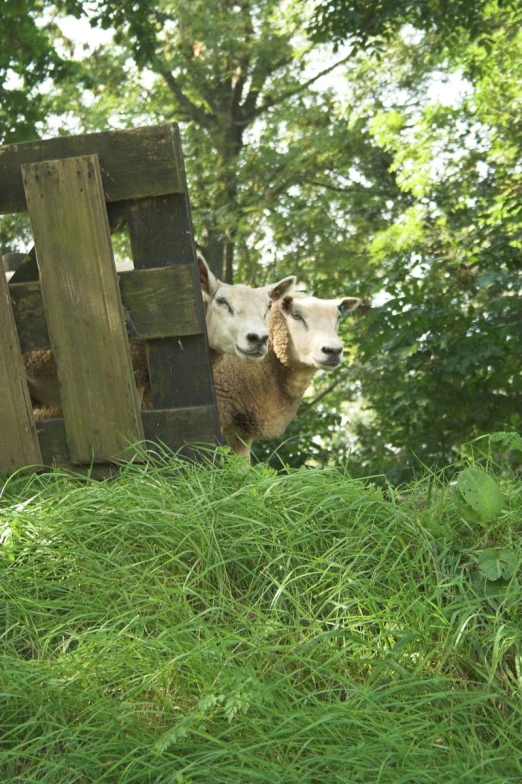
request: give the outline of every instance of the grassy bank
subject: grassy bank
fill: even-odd
[[[521,561],[522,498],[520,481],[508,475],[498,477],[503,507],[487,522],[467,507],[458,489],[431,476],[398,493],[382,491],[370,481],[355,481],[339,470],[302,470],[282,476],[260,466],[240,471],[237,464],[189,468],[172,460],[169,465],[130,468],[114,481],[99,483],[54,474],[9,480],[0,499],[1,634],[0,775],[1,782],[209,784],[314,784],[348,782],[432,784],[522,782],[522,635],[520,591],[515,577]],[[488,582],[479,569],[484,550],[517,559],[507,579]]]

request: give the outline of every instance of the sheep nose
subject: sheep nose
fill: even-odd
[[[339,358],[342,353],[343,349],[342,347],[338,348],[328,347],[322,347],[322,352],[329,356],[333,358]]]
[[[254,333],[250,333],[246,335],[248,342],[259,345],[260,347],[267,344],[268,340],[268,334],[263,335],[262,337]]]

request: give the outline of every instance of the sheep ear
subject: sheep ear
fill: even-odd
[[[282,299],[281,304],[281,308],[284,312],[288,313],[290,311],[293,301],[293,297],[291,296],[286,296]]]
[[[346,298],[340,301],[338,308],[341,315],[341,318],[345,318],[348,312],[355,310],[361,303],[361,299],[351,297],[353,298]]]
[[[197,257],[200,274],[200,283],[203,294],[211,297],[218,287],[219,286],[219,282],[210,270],[202,254],[198,250]]]
[[[290,276],[268,287],[269,295],[272,301],[276,301],[280,299],[284,294],[292,289],[295,285],[297,280],[296,276]]]

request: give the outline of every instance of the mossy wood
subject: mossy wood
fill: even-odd
[[[9,187],[0,186],[0,213],[29,209],[36,244],[8,285],[12,304],[8,317],[15,323],[21,351],[52,347],[57,364],[65,417],[35,423],[42,455],[35,459],[16,456],[12,468],[35,462],[88,465],[99,460],[98,470],[109,469],[111,460],[131,457],[131,451],[123,452],[129,440],[148,439],[193,454],[188,443],[219,443],[221,439],[185,177],[178,128],[172,125],[59,139],[0,148],[0,177],[7,175],[17,194],[8,193]],[[140,413],[126,337],[145,339],[154,408]],[[135,271],[116,273],[109,235],[128,220]],[[0,439],[0,465],[8,453]],[[0,304],[4,324],[9,301]],[[18,345],[15,352],[20,370],[21,355]],[[16,367],[10,355],[8,367]]]
[[[8,285],[4,274],[0,274],[0,435],[0,473],[9,473],[23,466],[41,464],[42,458],[36,431],[31,402],[27,386],[17,334],[9,299]]]
[[[135,267],[148,268],[151,264],[160,265],[176,264],[189,266],[194,288],[200,288],[198,269],[190,263],[195,253],[192,235],[188,200],[185,194],[172,194],[165,197],[145,200],[130,205],[128,216],[129,231]],[[213,383],[201,358],[208,352],[206,331],[199,335],[182,338],[147,341],[147,353],[154,408],[164,409],[173,407],[173,400],[177,400],[180,406],[212,404],[214,396]],[[203,304],[200,296],[197,303],[197,318],[204,319]],[[155,251],[153,260],[148,252],[151,246]],[[187,377],[191,379],[190,390],[184,382]]]
[[[88,155],[98,155],[105,201],[110,202],[160,195],[182,190],[179,165],[172,140],[172,125],[167,124],[152,127],[55,138],[47,140],[0,146],[0,213],[24,212],[27,208],[20,166],[25,164]]]
[[[213,429],[215,413],[213,406],[198,406],[166,410],[142,410],[142,417],[145,435],[147,442],[154,442],[188,454],[188,444],[209,444],[209,433]],[[36,425],[44,464],[55,462],[61,465],[69,466],[70,460],[70,455],[64,421],[61,419],[37,420]],[[128,455],[123,453],[122,458],[126,459]]]
[[[42,298],[51,343],[56,363],[71,459],[72,463],[106,462],[123,451],[128,444],[144,438],[122,308],[119,294],[98,160],[96,156],[80,157],[22,165],[23,180],[38,260]]]
[[[192,228],[191,216],[178,127],[173,125],[173,139],[176,158],[179,163],[183,191],[130,203],[127,216],[133,257],[135,267],[142,269],[172,265],[189,266],[192,283],[195,292],[194,303],[198,320],[203,324],[205,319]],[[213,429],[220,440],[220,427],[212,376],[209,361],[209,350],[206,329],[202,329],[200,333],[182,338],[176,337],[147,341],[147,354],[154,409],[167,409],[192,406],[214,407]],[[175,437],[177,422],[164,421],[164,440],[170,444]]]
[[[117,272],[128,337],[144,339],[191,335],[203,332],[203,326],[193,305],[194,293],[192,270],[187,266]],[[51,348],[42,299],[39,280],[26,283],[11,283],[9,287],[18,334],[22,351]]]

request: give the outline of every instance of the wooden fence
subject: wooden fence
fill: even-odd
[[[177,125],[169,125],[67,137],[0,147],[0,214],[28,211],[35,245],[10,280],[0,274],[0,472],[9,472],[30,465],[109,465],[114,458],[130,457],[129,443],[146,440],[177,449],[188,443],[215,443],[221,440],[184,168]],[[64,417],[35,422],[23,366],[22,351],[53,349]],[[153,409],[140,411],[127,337],[145,339],[153,403]],[[111,232],[127,221],[135,270],[116,273],[111,241]]]

